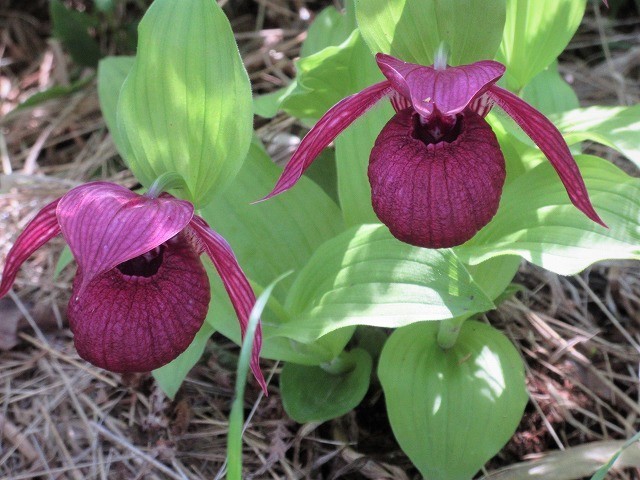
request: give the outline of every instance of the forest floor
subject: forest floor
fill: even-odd
[[[58,238],[37,252],[23,267],[11,294],[0,301],[0,479],[218,479],[225,459],[228,418],[235,373],[218,358],[238,351],[236,346],[216,334],[173,401],[165,397],[149,374],[119,375],[97,369],[78,358],[64,317],[74,271],[67,267],[55,280],[53,272],[64,241]],[[572,478],[565,473],[607,461],[623,440],[632,437],[640,428],[640,263],[635,261],[601,262],[577,276],[561,277],[524,263],[515,279],[523,290],[485,317],[515,343],[525,360],[530,401],[516,435],[484,469],[485,478],[525,478],[522,462],[540,460],[551,476],[538,478]],[[70,95],[20,110],[17,106],[35,93],[93,73],[75,66],[53,35],[47,0],[25,2],[0,0],[0,267],[19,232],[43,205],[99,173],[99,177],[131,187],[137,182],[121,165],[99,109],[95,80]],[[289,419],[282,407],[275,378],[265,399],[253,383],[246,393],[247,410],[259,403],[245,433],[244,460],[247,479],[416,479],[420,476],[395,442],[386,418],[380,385],[374,383],[362,404],[354,411],[332,422],[300,425]],[[560,60],[560,71],[576,90],[583,105],[630,105],[640,102],[640,21],[637,3],[629,2],[611,18],[589,3],[583,24]],[[291,0],[220,1],[231,20],[255,92],[266,93],[287,84],[295,73],[293,64],[310,21],[329,1]],[[256,126],[267,145],[279,131],[298,135],[304,131],[284,115]],[[149,1],[120,1],[116,18],[122,23],[139,17]],[[609,478],[640,479],[639,455],[632,452],[623,459],[627,466],[611,473]],[[100,38],[102,50],[111,54],[127,50],[116,34],[106,28]],[[608,149],[592,147],[602,156],[623,163]],[[277,374],[279,365],[264,361],[264,372]],[[89,2],[74,0],[67,3],[81,9]]]

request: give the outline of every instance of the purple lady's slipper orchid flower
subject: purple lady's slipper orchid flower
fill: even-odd
[[[137,194],[119,185],[103,182],[93,182],[75,188],[43,208],[23,231],[8,254],[0,287],[0,297],[6,295],[14,281],[19,268],[29,256],[57,234],[62,233],[78,264],[68,311],[69,324],[74,334],[74,342],[80,356],[97,366],[116,372],[137,372],[155,370],[173,360],[188,347],[205,320],[209,308],[210,290],[208,277],[199,256],[204,252],[209,256],[220,276],[237,314],[243,336],[255,298],[254,293],[227,242],[195,214],[193,204],[165,193],[156,198]],[[266,385],[259,366],[261,335],[258,329],[254,342],[251,368],[261,387],[266,391]]]
[[[505,72],[505,66],[495,61],[482,61],[458,67],[448,67],[442,59],[434,66],[423,66],[404,62],[386,54],[377,53],[376,60],[386,79],[340,101],[323,116],[304,138],[267,199],[292,187],[320,152],[340,133],[381,99],[388,97],[397,112],[380,133],[371,152],[368,173],[372,191],[373,210],[397,239],[416,246],[432,248],[449,247],[465,243],[490,221],[497,211],[505,177],[505,161],[494,132],[484,118],[495,103],[511,116],[547,157],[557,172],[573,204],[595,222],[605,226],[591,204],[583,179],[566,143],[558,130],[545,116],[515,95],[495,85]]]

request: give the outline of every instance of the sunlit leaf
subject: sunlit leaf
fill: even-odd
[[[381,225],[365,225],[352,228],[318,248],[289,291],[285,306],[294,321],[281,326],[281,334],[305,341],[312,340],[341,327],[353,325],[368,325],[388,327],[397,327],[424,320],[439,320],[487,310],[493,308],[493,303],[474,282],[467,270],[451,250],[434,250],[418,248],[399,242]]]
[[[508,87],[512,90],[518,91],[525,86],[539,73],[552,63],[565,48],[577,29],[584,14],[586,4],[586,0],[508,0],[504,34],[497,59],[507,66],[506,78]]]
[[[437,344],[438,323],[420,323],[396,330],[387,341],[379,361],[378,374],[384,391],[388,416],[395,436],[401,447],[426,479],[433,480],[468,480],[505,444],[514,432],[521,418],[527,399],[523,363],[517,351],[506,337],[488,325],[468,320],[462,327],[457,343],[450,349],[444,351]]]
[[[155,0],[139,24],[139,43],[136,61],[121,90],[117,115],[118,126],[123,143],[122,154],[139,181],[147,187],[164,172],[176,172],[183,176],[189,188],[194,205],[201,206],[211,201],[213,194],[226,186],[238,172],[245,158],[252,137],[252,103],[249,79],[241,60],[228,20],[216,2],[211,0],[184,0],[178,3],[171,0]]]
[[[534,77],[530,83],[525,87],[522,93],[522,98],[546,115],[563,112],[577,108],[580,106],[578,98],[571,86],[566,82],[558,72],[557,63],[555,62],[550,66]]]
[[[475,61],[493,58],[499,46],[505,20],[506,0],[449,0],[445,1],[429,0],[365,0],[356,3],[356,16],[360,31],[373,53],[381,52],[393,55],[405,61],[426,65],[433,65],[434,55],[441,42],[445,42],[450,50],[449,65],[469,64]]]
[[[120,153],[124,151],[124,147],[117,126],[117,121],[116,117],[118,100],[122,86],[135,61],[135,57],[125,56],[110,56],[101,60],[98,66],[98,94],[100,103],[101,111],[113,140]]]
[[[352,333],[352,329],[338,332],[313,344],[305,345],[280,336],[281,323],[292,320],[282,306],[287,292],[295,278],[318,247],[341,232],[344,228],[339,208],[317,185],[304,176],[293,189],[262,203],[251,205],[263,192],[267,192],[275,183],[281,171],[270,159],[258,143],[253,143],[244,166],[234,181],[233,187],[218,195],[201,213],[211,226],[228,240],[246,273],[257,288],[268,283],[283,273],[291,270],[295,272],[276,286],[263,317],[263,356],[307,364],[315,364],[332,359],[341,352]],[[208,319],[217,330],[235,341],[239,341],[240,335],[237,319],[220,283],[215,274],[211,277],[212,291],[212,304]]]
[[[492,221],[467,243],[455,249],[456,253],[467,261],[474,263],[499,255],[520,255],[529,261],[559,274],[575,274],[595,262],[607,259],[640,259],[640,179],[630,177],[611,163],[593,156],[580,155],[576,158],[595,208],[610,228],[602,227],[589,220],[573,206],[555,172],[548,162],[543,162],[505,187],[498,212]]]
[[[640,104],[629,107],[611,107],[597,106],[573,110],[549,117],[558,127],[569,144],[573,144],[587,140],[595,141],[619,151],[633,162],[640,168]]]

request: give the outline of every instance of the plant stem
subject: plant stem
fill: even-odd
[[[464,316],[460,317],[456,317],[451,319],[440,321],[439,330],[437,336],[437,342],[440,347],[444,349],[448,349],[454,346],[458,338],[462,326],[467,317]]]
[[[344,358],[344,352],[342,352],[341,355],[328,362],[321,364],[320,368],[330,374],[334,375],[338,375],[352,370],[354,365],[352,361],[349,361]]]

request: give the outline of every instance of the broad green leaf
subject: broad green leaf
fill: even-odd
[[[301,48],[300,58],[304,59],[315,54],[328,47],[340,45],[346,40],[356,27],[354,13],[353,0],[346,0],[346,13],[341,13],[332,6],[325,8],[314,20],[307,32],[307,36]],[[288,106],[284,109],[291,115],[308,121],[305,103],[308,99],[304,96],[297,96],[304,93],[305,89],[299,85],[297,79],[302,71],[298,62],[296,80],[292,81],[290,85],[275,92],[254,97],[254,113],[266,118],[272,118],[280,108],[281,104],[293,95],[298,97],[293,100],[288,100]],[[316,120],[326,109],[318,113],[312,114],[312,118]]]
[[[610,228],[602,227],[589,220],[571,204],[564,188],[550,164],[546,161],[515,180],[505,187],[498,212],[492,221],[467,243],[455,249],[456,253],[467,262],[475,263],[500,255],[519,255],[531,262],[559,274],[569,275],[579,272],[595,262],[608,259],[640,259],[640,180],[629,176],[608,161],[592,156],[580,155],[576,158],[594,206]]]
[[[74,60],[78,65],[90,67],[97,67],[98,62],[102,55],[99,47],[95,39],[89,35],[88,31],[90,27],[95,27],[98,21],[87,13],[66,8],[62,1],[58,0],[50,0],[50,14],[52,21],[54,35],[59,38]]]
[[[449,65],[469,64],[475,61],[493,58],[500,44],[505,18],[506,0],[449,0],[445,1],[431,0],[368,0],[356,2],[356,16],[360,30],[371,51],[387,53],[406,61],[426,65],[433,65],[434,55],[441,42],[445,42],[450,49]]]
[[[377,66],[373,57],[358,32],[354,31],[344,43],[336,47],[329,47],[300,61],[298,65],[298,89],[285,99],[281,106],[286,112],[308,123],[316,122],[326,111],[343,98],[384,79]],[[367,175],[369,156],[376,137],[393,114],[390,103],[384,99],[380,104],[366,114],[336,139],[336,161],[338,180],[338,195],[347,226],[378,221],[372,209],[370,187]]]
[[[595,141],[618,151],[630,159],[640,169],[640,104],[629,107],[610,107],[598,106],[573,110],[557,115],[550,116],[551,120],[556,124],[570,145],[587,140]]]
[[[354,79],[361,75],[360,69],[363,62],[376,65],[371,55],[356,29],[343,43],[336,46],[330,46],[308,57],[301,59],[297,64],[297,77],[298,89],[291,93],[282,103],[281,108],[291,115],[309,122],[313,122],[320,118],[329,108],[346,96],[360,90]],[[378,71],[378,78],[383,79],[381,75]]]
[[[345,352],[328,365],[312,366],[307,366],[290,363],[285,364],[280,375],[280,391],[284,409],[291,418],[300,423],[313,422],[322,422],[339,417],[349,412],[361,402],[368,390],[372,367],[372,359],[365,349],[356,349],[349,352]]]
[[[124,147],[117,125],[117,117],[116,119],[118,100],[122,86],[127,76],[134,64],[135,57],[125,56],[110,56],[102,59],[98,66],[98,83],[97,87],[101,111],[109,131],[116,146],[120,152],[124,152]]]
[[[551,114],[564,112],[568,110],[576,109],[580,106],[578,98],[571,86],[562,78],[558,71],[557,62],[554,63],[534,77],[530,83],[525,87],[522,93],[522,98],[547,116]]]
[[[252,133],[252,103],[249,79],[241,59],[227,18],[214,0],[184,0],[178,3],[172,0],[155,0],[139,24],[139,43],[136,61],[122,88],[118,105],[117,121],[124,147],[121,153],[138,179],[147,187],[164,172],[176,172],[184,177],[196,207],[209,203],[214,193],[223,189],[238,172],[247,153]]]
[[[371,203],[371,191],[367,173],[370,153],[376,139],[383,127],[393,117],[393,109],[388,101],[385,100],[368,112],[345,131],[335,141],[339,199],[346,226],[378,222]],[[344,60],[349,73],[343,77],[343,83],[337,86],[343,98],[384,79],[361,36],[356,35],[350,50],[343,49],[338,56],[347,56]]]
[[[433,250],[414,247],[395,240],[384,225],[364,225],[352,228],[321,246],[304,268],[289,291],[285,306],[294,321],[281,326],[280,334],[303,341],[310,341],[339,328],[354,325],[368,325],[386,327],[397,327],[425,320],[440,320],[487,310],[493,308],[493,303],[474,282],[466,268],[451,250]]]
[[[497,59],[507,66],[506,78],[508,88],[514,91],[518,91],[528,84],[533,78],[551,64],[565,48],[579,26],[585,10],[586,0],[508,0],[504,34]]]
[[[203,325],[188,348],[174,360],[168,364],[152,372],[153,376],[160,387],[169,398],[173,400],[181,385],[188,373],[199,360],[203,353],[207,342],[215,330],[207,321]]]
[[[398,443],[424,477],[430,480],[468,480],[505,444],[514,432],[522,416],[527,398],[523,363],[516,349],[502,333],[483,323],[468,321],[463,326],[457,342],[451,349],[443,350],[437,344],[438,323],[420,323],[396,330],[387,341],[379,361],[378,374],[384,392],[389,420]]]
[[[346,12],[339,12],[335,7],[331,6],[324,9],[317,15],[307,31],[307,36],[301,48],[300,57],[304,58],[314,54],[329,46],[338,45],[345,41],[357,26],[355,21],[354,0],[347,0],[345,3]]]
[[[373,147],[375,140],[384,126],[393,115],[393,110],[388,102],[382,101],[385,103],[368,112],[336,139],[335,143],[337,172],[338,176],[338,194],[346,226],[353,226],[365,223],[380,222],[373,210],[371,199],[371,189],[367,173],[370,153]]]
[[[218,195],[200,212],[213,228],[224,236],[232,247],[243,269],[256,286],[265,285],[283,273],[292,270],[294,274],[277,285],[263,319],[264,340],[263,353],[264,357],[314,364],[333,359],[344,347],[352,332],[345,330],[314,344],[305,345],[280,336],[280,323],[290,320],[287,312],[276,304],[284,303],[285,296],[295,277],[302,269],[315,250],[323,243],[339,234],[344,229],[339,208],[319,187],[306,177],[301,178],[295,188],[269,200],[258,204],[250,204],[270,190],[275,183],[281,171],[270,159],[258,143],[253,143],[244,166],[234,182],[233,187]],[[241,338],[237,320],[219,279],[214,273],[211,277],[212,291],[212,304],[208,319],[217,330],[237,342]]]

